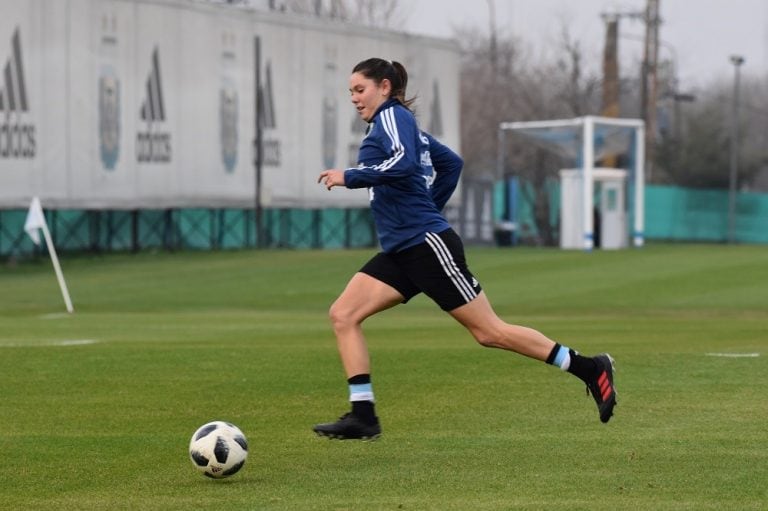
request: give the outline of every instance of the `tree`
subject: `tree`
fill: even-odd
[[[275,1],[270,2],[270,9],[312,15],[323,18],[364,24],[368,26],[384,28],[395,28],[401,24],[404,16],[400,8],[399,0],[283,0],[279,2]]]
[[[357,7],[355,20],[369,26],[374,26],[390,28],[397,28],[403,24],[405,16],[400,9],[399,0],[357,0],[355,3]]]
[[[523,121],[573,117],[597,111],[600,81],[597,75],[586,73],[582,64],[584,54],[580,44],[569,35],[568,29],[563,27],[557,49],[549,58],[532,59],[530,50],[521,41],[498,33],[494,44],[483,34],[475,30],[458,31],[458,36],[462,49],[461,78],[461,123],[462,153],[465,160],[465,171],[468,176],[492,175],[496,167],[499,124],[504,121]],[[510,136],[505,138],[505,174],[518,176],[526,184],[522,188],[525,197],[534,207],[534,223],[538,236],[533,242],[550,245],[556,243],[557,234],[550,215],[551,184],[558,179],[558,170],[569,164],[552,152],[542,150],[519,137]]]
[[[729,139],[732,113],[732,84],[720,80],[711,84],[697,93],[695,102],[687,105],[676,121],[682,124],[674,129],[662,132],[657,155],[657,164],[661,171],[660,182],[686,187],[727,189],[729,185],[730,153]],[[758,80],[746,79],[742,87],[742,103],[739,109],[739,170],[738,181],[742,189],[752,185],[766,166],[766,143],[765,126],[768,115],[763,87]]]

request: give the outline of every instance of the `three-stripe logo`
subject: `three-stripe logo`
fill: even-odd
[[[258,107],[261,112],[260,120],[261,126],[265,131],[265,137],[263,141],[263,154],[262,161],[265,166],[279,166],[281,159],[281,149],[280,140],[272,136],[272,130],[277,129],[277,118],[273,94],[272,75],[272,69],[271,62],[267,61],[265,68],[265,83],[261,85],[258,101]]]
[[[158,46],[154,47],[151,60],[151,69],[147,79],[145,89],[146,95],[140,109],[140,119],[145,122],[147,127],[146,131],[137,133],[137,160],[141,163],[170,163],[172,154],[171,139],[171,133],[166,131],[158,131],[152,127],[158,123],[164,123],[167,119],[162,84],[160,60]]]
[[[598,383],[601,395],[602,401],[607,401],[611,395],[612,389],[611,384],[606,371],[603,371],[598,379]]]
[[[34,158],[36,150],[35,125],[22,123],[24,115],[30,111],[23,63],[20,31],[17,26],[11,38],[11,54],[2,69],[2,77],[0,83],[0,110],[3,114],[0,124],[0,158]]]
[[[152,54],[152,65],[151,70],[146,82],[146,96],[141,107],[141,119],[148,122],[166,121],[165,108],[162,87],[161,73],[159,61],[158,48],[155,47]]]

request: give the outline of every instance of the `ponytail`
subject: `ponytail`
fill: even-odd
[[[390,81],[391,87],[390,98],[394,99],[410,110],[415,98],[406,99],[406,91],[408,80],[408,75],[404,66],[400,63],[396,61],[389,61],[378,58],[371,58],[357,64],[353,69],[353,73],[359,73],[366,77],[375,81],[378,86],[382,80],[386,79]]]
[[[411,105],[415,102],[415,98],[406,99],[406,91],[408,80],[408,75],[404,66],[400,63],[393,60],[391,64],[399,78],[400,87],[396,89],[393,86],[393,91],[392,96],[407,108],[411,109]]]

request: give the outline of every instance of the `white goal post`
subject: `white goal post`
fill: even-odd
[[[592,204],[594,162],[619,148],[628,149],[630,144],[619,139],[629,139],[634,149],[634,164],[630,172],[633,177],[633,223],[631,237],[634,247],[641,247],[644,243],[645,127],[643,120],[587,116],[572,119],[514,122],[502,122],[499,126],[499,155],[498,159],[499,175],[503,166],[504,132],[512,131],[528,137],[538,144],[581,162],[578,166],[582,173],[582,204]],[[582,206],[581,211],[582,238],[584,250],[592,250],[594,246],[594,230],[592,208]],[[634,137],[625,137],[628,129]]]

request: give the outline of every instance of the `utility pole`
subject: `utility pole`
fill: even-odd
[[[497,40],[496,17],[495,0],[487,0],[489,12],[490,60],[493,73],[493,80],[495,85],[498,75],[498,49]]]
[[[655,156],[655,147],[657,127],[657,70],[659,43],[659,26],[661,22],[659,11],[659,0],[647,0],[645,19],[646,28],[645,43],[641,85],[642,102],[641,107],[643,118],[645,122],[646,164],[646,180],[652,182]]]
[[[728,218],[728,242],[732,244],[735,240],[736,196],[738,174],[739,132],[739,101],[740,67],[745,61],[744,57],[737,55],[734,55],[729,58],[734,67],[734,85],[730,135],[730,160],[729,183]]]
[[[619,23],[620,19],[625,18],[635,20],[646,21],[646,11],[617,11],[603,12],[600,15],[606,26],[604,51],[603,56],[603,92],[602,115],[609,117],[619,117],[620,113],[619,98],[620,94],[619,59],[618,51]],[[645,75],[643,71],[641,75],[641,89],[645,89],[643,84]],[[644,109],[641,115],[643,117]]]
[[[612,116],[614,95],[616,95],[616,116],[618,116],[618,64],[611,62],[617,58],[618,19],[622,18],[639,19],[645,23],[644,54],[640,76],[641,96],[640,115],[645,123],[645,130],[646,180],[651,182],[653,175],[657,127],[658,67],[660,13],[660,0],[647,0],[645,12],[631,11],[617,11],[609,13],[602,13],[601,16],[606,23],[606,42],[603,67],[604,74],[603,91],[603,115]]]
[[[605,41],[603,57],[602,117],[618,118],[620,115],[619,92],[618,33],[619,19],[621,15],[617,13],[608,14],[604,13],[601,16],[606,25]],[[617,163],[617,157],[613,154],[609,154],[603,160],[601,165],[605,167],[615,167]]]
[[[618,55],[618,26],[620,14],[603,14],[602,17],[606,24],[606,28],[605,43],[603,57],[603,83],[602,106],[602,115],[606,117],[619,117],[619,78]]]

